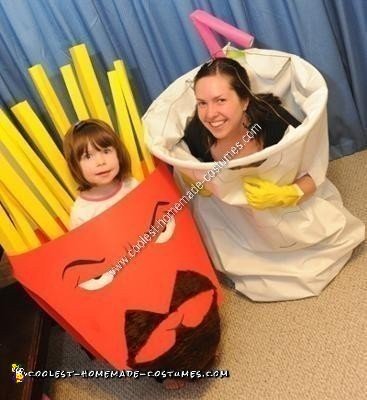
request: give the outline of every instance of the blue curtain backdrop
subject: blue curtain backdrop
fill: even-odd
[[[256,37],[255,47],[283,50],[300,55],[317,67],[326,79],[329,89],[329,121],[331,158],[353,153],[367,146],[367,49],[365,42],[367,35],[367,0],[171,0],[0,0],[0,107],[5,109],[27,98],[52,130],[52,125],[34,88],[27,71],[28,67],[41,63],[46,70],[62,100],[71,120],[75,120],[75,116],[69,107],[59,68],[71,61],[68,49],[72,46],[81,43],[86,43],[108,102],[111,102],[105,71],[112,69],[112,62],[120,57],[126,61],[137,95],[142,113],[165,87],[180,75],[207,59],[208,54],[188,17],[191,12],[199,7],[236,26],[250,32]]]

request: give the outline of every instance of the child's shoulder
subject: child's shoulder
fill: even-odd
[[[75,200],[71,208],[70,217],[70,229],[74,229],[85,222],[89,220],[93,216],[89,215],[94,213],[91,212],[90,202],[87,201],[78,195]]]
[[[124,186],[129,189],[132,190],[137,187],[140,183],[140,182],[133,177],[129,177],[124,180],[123,185]]]

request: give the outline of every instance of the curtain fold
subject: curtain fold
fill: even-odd
[[[96,0],[0,0],[0,102],[3,109],[27,98],[52,130],[52,124],[47,115],[27,71],[30,66],[41,63],[51,80],[71,120],[76,118],[71,106],[58,68],[71,62],[68,48],[80,43],[86,43],[108,104],[112,102],[107,79],[106,71],[111,69],[113,60],[121,58],[126,62],[133,85],[136,89],[138,103],[142,113],[167,85],[193,67],[206,60],[209,56],[188,17],[193,10],[201,8],[239,28],[250,32],[256,37],[255,46],[282,50],[297,54],[315,65],[326,79],[329,90],[329,121],[331,158],[353,153],[367,146],[367,78],[367,49],[364,43],[367,32],[367,4],[365,0],[355,0],[349,3],[342,0],[226,0]],[[226,40],[219,38],[220,42],[224,44]]]

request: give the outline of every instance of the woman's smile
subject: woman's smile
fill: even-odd
[[[212,128],[216,129],[220,128],[225,124],[226,120],[216,120],[218,121],[213,121],[209,122],[209,124]]]

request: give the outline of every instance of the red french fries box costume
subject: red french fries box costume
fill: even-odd
[[[97,357],[104,359],[118,369],[129,368],[127,341],[125,335],[125,315],[130,310],[139,310],[161,314],[167,317],[147,341],[137,356],[137,361],[146,361],[160,355],[174,346],[175,337],[168,333],[170,326],[182,324],[193,329],[200,324],[212,302],[217,302],[219,286],[215,275],[189,211],[185,207],[169,220],[166,228],[154,234],[148,229],[181,199],[169,172],[163,164],[159,164],[155,171],[143,182],[118,203],[97,217],[74,230],[55,240],[46,243],[39,248],[24,254],[10,257],[15,276],[29,292],[34,299],[70,334]],[[179,307],[173,314],[170,306],[177,274],[183,271],[192,271],[208,278],[214,289],[203,292]],[[136,245],[140,239],[140,248]],[[146,244],[142,245],[143,236]]]

